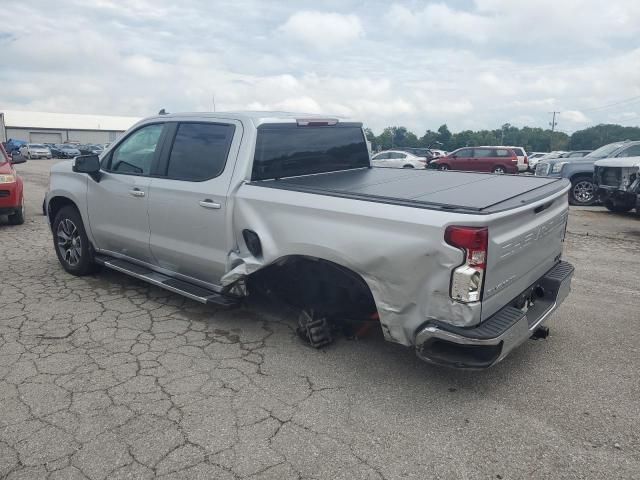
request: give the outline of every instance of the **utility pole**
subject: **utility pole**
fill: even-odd
[[[551,126],[550,145],[550,151],[554,150],[553,149],[553,135],[555,130],[555,126],[557,125],[556,119],[556,115],[562,113],[558,111],[555,111],[551,112],[547,112],[553,115],[552,120],[549,124]]]
[[[212,94],[212,98],[213,112],[216,112],[215,95],[213,94]]]

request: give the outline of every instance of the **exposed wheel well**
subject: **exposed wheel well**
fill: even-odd
[[[284,257],[275,263],[256,272],[248,277],[247,284],[250,293],[259,293],[276,296],[284,302],[301,309],[312,309],[321,316],[358,319],[368,318],[377,311],[373,296],[367,284],[361,276],[349,269],[330,261],[309,257],[296,255]]]
[[[47,213],[51,226],[57,214],[63,207],[68,206],[74,206],[77,210],[77,205],[73,201],[66,197],[58,196],[51,198],[48,205],[48,211]]]

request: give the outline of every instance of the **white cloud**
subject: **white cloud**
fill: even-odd
[[[391,25],[403,34],[414,36],[446,34],[455,37],[463,38],[472,42],[482,42],[486,41],[492,26],[491,20],[482,16],[458,10],[458,11],[452,9],[444,3],[431,3],[421,10],[414,12],[402,5],[397,4],[391,5],[388,15]]]
[[[504,123],[547,127],[550,111],[574,112],[560,115],[558,127],[569,131],[599,122],[639,123],[640,102],[602,109],[598,107],[640,94],[640,47],[631,41],[617,42],[635,29],[626,19],[632,10],[616,0],[600,6],[603,25],[618,25],[622,30],[609,38],[598,31],[598,41],[587,47],[582,41],[590,29],[571,42],[579,46],[577,58],[558,54],[558,41],[530,41],[525,50],[510,50],[516,42],[535,37],[547,28],[544,21],[524,29],[525,21],[537,22],[536,1],[479,0],[466,10],[440,2],[417,8],[415,2],[390,5],[372,2],[366,8],[348,9],[357,2],[331,2],[334,12],[295,11],[285,2],[261,2],[254,0],[218,0],[215,9],[206,0],[194,0],[178,9],[168,0],[156,0],[147,15],[135,15],[150,2],[139,0],[120,12],[112,0],[103,0],[98,6],[77,0],[60,0],[55,11],[46,10],[47,0],[5,0],[7,7],[0,10],[0,49],[5,60],[0,71],[0,108],[145,116],[166,108],[170,111],[211,110],[214,94],[217,110],[276,109],[331,113],[359,119],[378,132],[387,125],[404,125],[419,134],[445,123],[454,131],[467,128],[494,128]],[[25,32],[16,18],[29,18],[41,28],[37,35]],[[550,21],[572,23],[560,1],[555,15]],[[574,13],[576,24],[592,22],[593,14],[586,11],[584,18]],[[504,34],[492,31],[502,21]],[[241,18],[236,15],[237,7],[248,13]],[[61,22],[74,27],[60,29]],[[481,40],[468,37],[474,31]],[[390,10],[396,17],[384,17]]]
[[[358,16],[351,14],[327,13],[316,11],[301,11],[291,15],[279,30],[294,40],[298,40],[309,46],[322,50],[332,49],[353,41],[364,35],[364,29]]]
[[[567,111],[562,111],[560,117],[561,118],[573,123],[582,124],[589,122],[589,118],[585,114],[580,111],[576,110],[569,110]]]

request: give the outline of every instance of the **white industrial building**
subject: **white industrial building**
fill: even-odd
[[[6,111],[0,111],[0,141],[4,142],[10,139],[21,140],[36,143],[53,143],[76,142],[83,144],[101,144],[113,142],[125,131],[141,118],[134,117],[57,113],[22,111]]]

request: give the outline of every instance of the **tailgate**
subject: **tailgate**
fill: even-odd
[[[482,321],[509,303],[535,282],[556,264],[562,252],[563,242],[568,214],[567,186],[563,191],[551,196],[546,201],[538,202],[525,209],[521,208],[505,212],[489,224],[489,243],[487,257],[487,270],[485,279],[482,308]]]

